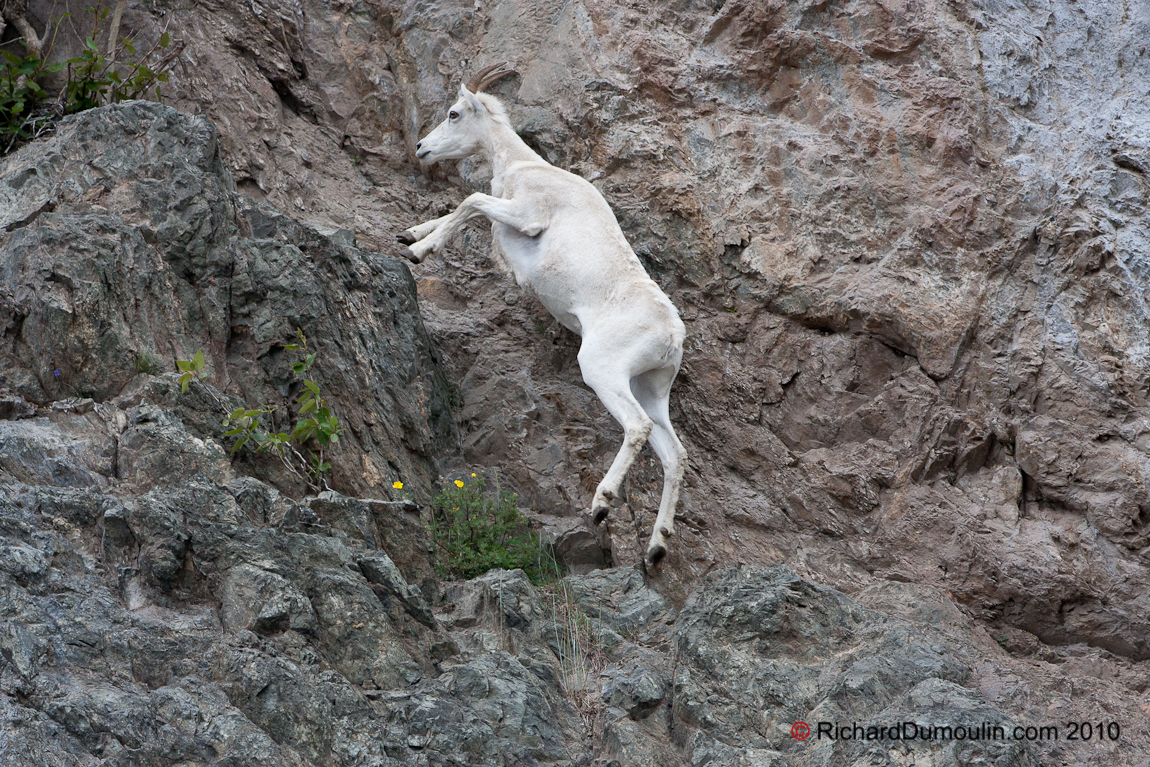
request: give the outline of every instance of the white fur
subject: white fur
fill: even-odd
[[[563,325],[583,337],[578,359],[583,378],[625,430],[624,442],[593,498],[592,510],[597,522],[605,515],[635,457],[648,438],[664,468],[664,485],[659,511],[646,555],[654,562],[662,558],[674,529],[674,516],[686,464],[686,453],[669,420],[667,398],[681,362],[685,328],[674,305],[644,270],[603,197],[587,180],[546,163],[514,133],[501,102],[487,94],[473,94],[462,86],[447,119],[417,144],[417,156],[427,163],[482,154],[492,167],[491,195],[473,193],[450,215],[412,227],[400,239],[414,243],[403,253],[417,263],[439,251],[464,222],[481,214],[491,219],[494,239],[519,285],[534,294]]]

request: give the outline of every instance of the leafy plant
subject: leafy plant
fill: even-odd
[[[464,400],[457,386],[449,381],[447,385],[448,401],[449,407],[453,410],[457,411],[461,410],[464,404]]]
[[[102,53],[93,35],[85,38],[81,55],[67,61],[68,75],[65,96],[68,112],[81,111],[103,105],[143,97],[154,85],[156,100],[162,101],[161,83],[169,82],[167,72],[183,47],[182,42],[173,50],[156,61],[160,51],[166,51],[171,45],[170,34],[164,31],[153,46],[135,60],[117,64],[116,57]],[[136,41],[120,37],[118,52],[137,56]]]
[[[55,20],[50,40],[42,56],[32,50],[22,56],[0,49],[0,137],[6,154],[17,143],[39,136],[61,116],[99,106],[151,95],[153,87],[156,100],[162,100],[161,83],[168,83],[168,72],[184,48],[182,40],[174,42],[166,30],[146,49],[139,49],[137,39],[119,36],[120,12],[115,13],[103,29],[111,9],[100,4],[85,9],[92,15],[92,27],[84,39],[80,55],[63,62],[50,62],[49,57],[61,25],[71,15],[65,14]],[[46,89],[49,75],[67,68],[66,80],[57,96],[51,96]],[[97,40],[107,36],[108,47],[103,52]],[[43,110],[44,104],[54,104],[53,109]]]
[[[428,530],[441,556],[439,565],[442,575],[450,577],[473,578],[495,568],[522,569],[534,583],[541,583],[553,576],[554,562],[537,537],[529,528],[526,519],[516,506],[517,496],[501,490],[493,496],[487,492],[485,480],[473,474],[470,483],[457,479],[445,486],[432,502],[432,516]]]
[[[316,476],[330,468],[330,464],[323,460],[325,450],[337,442],[343,430],[339,425],[338,420],[331,412],[327,402],[322,396],[317,382],[305,375],[311,370],[317,356],[315,353],[307,354],[307,341],[301,329],[296,328],[300,343],[287,345],[287,350],[302,350],[305,354],[305,360],[292,364],[293,374],[302,381],[304,388],[297,400],[298,418],[291,434],[291,440],[302,445],[312,442],[317,446],[317,451],[311,454],[311,469]]]
[[[0,136],[4,141],[4,152],[9,151],[15,143],[37,137],[46,130],[56,116],[49,112],[42,112],[37,108],[49,97],[40,81],[49,74],[60,71],[65,65],[61,63],[52,63],[32,52],[19,56],[7,50],[0,50],[0,132]],[[55,38],[54,33],[49,48]]]
[[[255,408],[238,408],[228,412],[222,422],[226,436],[237,437],[229,453],[233,455],[251,442],[258,452],[274,452],[288,470],[304,481],[310,488],[317,491],[327,487],[322,475],[332,467],[325,457],[326,452],[338,442],[343,430],[314,378],[308,376],[317,358],[316,352],[308,353],[307,340],[301,329],[296,328],[300,343],[284,345],[288,351],[303,351],[305,356],[301,361],[292,364],[293,374],[302,381],[304,387],[296,399],[296,419],[291,432],[277,432],[265,426],[265,421],[272,422],[276,406],[263,404]],[[190,383],[207,377],[202,349],[190,360],[177,360],[177,365],[183,373],[179,380],[182,392],[186,392]],[[299,450],[309,453],[306,459]]]
[[[183,371],[179,379],[182,393],[186,393],[192,380],[203,380],[207,378],[209,374],[205,369],[205,360],[202,349],[198,349],[192,360],[176,360],[179,371]]]

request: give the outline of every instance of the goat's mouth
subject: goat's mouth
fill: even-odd
[[[416,153],[416,157],[421,160],[431,154],[431,149],[424,149]]]

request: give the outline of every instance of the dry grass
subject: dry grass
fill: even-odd
[[[602,706],[599,684],[600,676],[608,664],[607,655],[601,639],[601,620],[591,618],[580,609],[564,582],[560,581],[551,590],[552,610],[554,617],[554,645],[557,649],[562,684],[565,694],[576,709],[587,733],[591,734],[594,721]]]

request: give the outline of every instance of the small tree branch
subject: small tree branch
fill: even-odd
[[[110,64],[114,62],[116,53],[122,14],[126,4],[126,0],[117,0],[116,4],[113,11],[112,18],[109,30],[107,48],[107,59]]]
[[[29,56],[38,59],[42,59],[43,53],[42,48],[43,42],[25,16],[21,15],[16,18],[11,20],[20,32]]]

